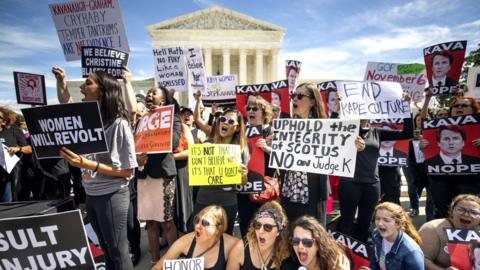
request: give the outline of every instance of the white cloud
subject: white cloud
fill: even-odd
[[[17,105],[17,100],[9,99],[5,99],[7,100],[2,100],[1,106],[5,106],[13,110],[17,113],[21,113],[21,109],[26,108],[30,108],[31,106],[32,105],[18,104]],[[59,103],[57,98],[53,98],[51,99],[47,99],[47,104],[50,105],[57,104]]]
[[[13,26],[2,24],[0,24],[0,35],[1,39],[0,48],[0,58],[12,58],[21,57],[34,54],[36,52],[45,52],[45,50],[56,50],[60,47],[54,31],[45,31],[39,32],[35,26],[36,31],[26,27],[20,26]]]

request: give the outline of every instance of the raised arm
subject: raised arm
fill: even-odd
[[[423,105],[421,111],[420,115],[421,119],[427,119],[428,117],[428,108],[432,95],[430,88],[427,88],[425,91],[425,96]]]
[[[208,125],[207,122],[202,119],[200,115],[201,113],[200,102],[201,104],[201,93],[199,90],[195,95],[196,104],[194,110],[194,120],[199,129],[203,131],[209,138],[212,130],[212,126]]]
[[[131,75],[130,71],[128,67],[124,67],[122,73],[122,78],[124,83],[125,91],[125,96],[124,94],[125,99],[126,109],[127,109],[129,113],[129,117],[133,118],[133,116],[137,111],[137,104],[134,91],[131,82]],[[132,120],[134,119],[130,119],[128,120]]]
[[[51,72],[55,75],[57,88],[57,96],[60,103],[72,103],[73,99],[68,90],[67,84],[65,78],[65,71],[63,68],[57,67],[53,67]]]

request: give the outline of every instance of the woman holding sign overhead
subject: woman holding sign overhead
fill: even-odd
[[[245,131],[245,127],[242,115],[237,110],[228,109],[220,116],[216,120],[214,127],[213,143],[218,144],[235,144],[240,146],[242,164],[240,166],[240,172],[242,176],[242,183],[247,182],[247,170],[246,165],[248,161],[249,157]],[[214,204],[222,206],[226,211],[228,219],[228,227],[226,231],[229,235],[233,233],[235,217],[237,213],[238,206],[236,190],[233,186],[229,185],[225,186],[217,185],[215,186],[201,186],[198,192],[194,208],[193,216],[209,205],[213,205]]]
[[[294,220],[298,217],[304,215],[310,215],[318,218],[324,226],[326,223],[326,203],[330,190],[326,175],[287,170],[283,173],[281,193],[281,203],[285,210],[289,220]],[[299,85],[291,96],[292,106],[292,113],[294,118],[307,119],[324,119],[328,118],[323,105],[322,99],[315,85],[303,83]]]
[[[80,87],[80,91],[84,96],[83,101],[97,101],[99,105],[102,119],[105,129],[105,135],[110,153],[80,156],[66,148],[61,149],[60,156],[67,160],[71,165],[82,169],[82,183],[87,194],[86,201],[87,213],[105,255],[107,269],[133,269],[128,249],[127,230],[127,217],[130,197],[128,185],[137,164],[135,153],[133,137],[128,121],[128,114],[121,96],[122,89],[117,80],[111,76],[101,71],[97,71],[89,76]],[[54,67],[52,71],[57,79],[57,93],[60,103],[74,102],[67,88],[64,69]]]

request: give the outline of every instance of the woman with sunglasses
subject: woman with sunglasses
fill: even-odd
[[[296,256],[295,261],[308,270],[325,269],[339,270],[350,269],[350,265],[348,257],[345,254],[341,245],[332,238],[329,235],[323,226],[319,223],[317,219],[311,216],[301,216],[292,223],[292,232],[291,245]]]
[[[246,183],[247,179],[247,170],[246,165],[249,158],[245,131],[245,127],[242,115],[237,110],[227,109],[223,115],[219,116],[214,125],[213,138],[210,142],[217,144],[235,144],[240,146],[242,164],[240,164],[240,172],[242,176],[242,184]],[[201,210],[209,205],[220,205],[225,209],[228,219],[228,227],[226,231],[229,235],[233,233],[234,223],[238,208],[237,196],[235,188],[231,185],[226,186],[221,185],[217,186],[201,186],[198,191],[193,212],[193,216]]]
[[[476,180],[480,177],[480,173],[475,173],[468,175],[433,175],[429,176],[429,184],[435,208],[435,218],[444,218],[448,216],[448,211],[450,202],[456,195],[469,193],[472,194],[480,194],[480,182]],[[458,95],[451,98],[449,105],[450,111],[448,117],[453,117],[462,116],[480,113],[480,107],[476,100],[470,97],[466,97]],[[432,92],[428,89],[425,93],[425,98],[424,105],[422,109],[422,119],[427,119],[428,104],[432,96]],[[465,141],[465,145],[470,143],[475,147],[480,148],[480,138],[477,138],[470,141]],[[431,143],[426,139],[422,138],[420,141],[420,148],[423,149]]]
[[[287,170],[282,173],[281,203],[287,214],[289,220],[293,220],[302,215],[310,215],[319,218],[322,224],[326,225],[326,203],[330,190],[326,175]],[[322,99],[315,85],[306,83],[299,85],[291,95],[292,107],[292,114],[293,118],[306,119],[324,119],[328,118],[323,105]]]
[[[151,154],[142,153],[137,155],[139,166],[144,169],[139,169],[137,176],[138,180],[137,184],[138,218],[140,220],[146,221],[146,225],[150,249],[151,259],[152,263],[156,263],[160,258],[160,247],[161,249],[160,236],[169,245],[173,244],[177,237],[177,229],[174,222],[174,201],[176,190],[176,183],[177,171],[173,153]],[[151,111],[163,106],[174,105],[174,109],[172,139],[172,149],[176,149],[179,145],[181,129],[181,124],[179,112],[179,107],[175,100],[170,96],[166,88],[154,86],[147,92],[146,99],[146,106]]]
[[[447,251],[447,246],[448,240],[444,229],[448,228],[459,229],[466,229],[478,231],[480,230],[480,197],[469,194],[463,194],[455,197],[451,203],[448,218],[444,218],[432,220],[422,225],[419,232],[423,242],[421,246],[425,256],[425,263],[426,269],[433,270],[449,268],[451,266],[450,257]]]
[[[122,98],[122,88],[117,79],[102,71],[96,71],[88,76],[84,83],[80,87],[80,91],[84,96],[83,101],[94,101],[98,103],[103,124],[105,128],[105,137],[110,149],[108,153],[84,155],[79,155],[66,148],[62,148],[59,155],[66,160],[73,166],[82,169],[82,184],[86,193],[86,208],[90,222],[98,238],[105,255],[107,269],[134,269],[129,255],[127,235],[127,218],[130,199],[129,188],[129,182],[132,178],[137,164],[133,137],[128,120],[128,112]],[[57,95],[60,103],[68,103],[73,102],[65,78],[65,71],[61,68],[55,67],[51,69],[57,79]]]
[[[400,205],[389,202],[385,202],[378,205],[375,209],[375,228],[372,234],[372,238],[374,245],[375,254],[371,257],[370,264],[370,268],[374,270],[378,269],[399,270],[420,270],[425,269],[424,256],[420,246],[422,241],[410,218]],[[365,266],[360,269],[368,269]]]
[[[247,130],[251,127],[261,127],[261,138],[256,140],[256,146],[263,151],[264,169],[265,176],[273,177],[275,170],[268,167],[271,148],[266,144],[266,138],[271,135],[272,130],[269,124],[272,118],[272,114],[271,106],[264,98],[259,95],[251,95],[245,108],[246,114],[246,118],[248,122]],[[261,204],[250,201],[248,194],[238,194],[238,213],[240,221],[239,222],[241,235],[244,237],[247,233],[249,224],[254,213],[260,206]],[[255,173],[257,172],[251,172],[249,177],[262,177]],[[255,162],[255,157],[250,156],[251,162]],[[249,145],[250,150],[253,146]]]
[[[236,244],[229,256],[227,270],[258,270],[281,269],[284,260],[289,257],[288,240],[288,220],[284,211],[279,203],[275,201],[264,203],[255,214],[253,219],[249,226],[245,245],[241,240]]]
[[[228,255],[230,254],[233,248],[241,240],[225,233],[228,226],[227,216],[225,211],[222,207],[215,205],[204,207],[193,219],[194,227],[194,231],[186,234],[173,243],[173,244],[166,253],[152,269],[155,270],[162,270],[164,260],[171,260],[204,257],[204,270],[222,270],[226,269]]]

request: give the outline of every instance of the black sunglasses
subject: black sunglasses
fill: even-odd
[[[277,226],[278,225],[267,224],[269,223],[263,224],[259,222],[255,221],[253,224],[255,230],[260,230],[263,226],[264,231],[267,232],[271,232],[275,226],[276,228]]]
[[[295,93],[292,93],[290,96],[291,100],[295,99],[296,97],[298,100],[302,100],[304,97],[313,98],[312,96],[304,94],[298,93],[299,94]]]
[[[300,241],[304,247],[310,248],[314,245],[312,244],[316,241],[314,239],[302,238],[297,237],[293,237],[291,241],[292,246],[296,246],[300,244]]]
[[[197,216],[195,216],[194,219],[194,224],[196,225],[200,223],[204,227],[216,226],[215,224],[211,224],[208,220],[204,219],[201,219]]]
[[[258,111],[258,107],[247,107],[246,110],[247,112],[252,111],[253,112],[257,112]]]
[[[456,108],[468,108],[472,106],[468,104],[467,104],[456,104],[451,107]]]
[[[234,125],[237,124],[236,120],[232,118],[227,119],[226,117],[222,115],[223,116],[218,117],[218,120],[223,123],[225,123],[225,122],[230,125]]]

